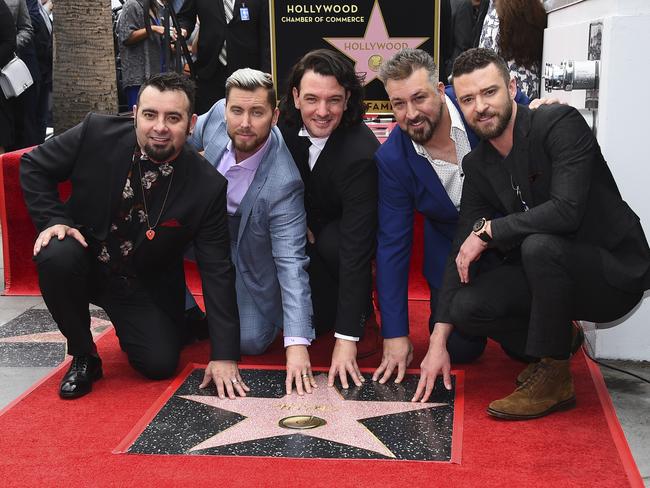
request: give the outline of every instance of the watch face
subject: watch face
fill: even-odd
[[[485,218],[480,218],[482,219],[478,219],[474,224],[473,229],[474,232],[478,232],[482,229],[485,224],[486,220]]]

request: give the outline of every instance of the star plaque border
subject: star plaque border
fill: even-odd
[[[246,399],[218,399],[214,386],[199,391],[198,386],[203,376],[204,365],[189,364],[151,406],[113,453],[144,454],[306,458],[315,459],[359,459],[424,461],[460,464],[464,405],[464,371],[452,370],[452,391],[445,390],[439,377],[431,399],[425,404],[410,402],[418,381],[417,370],[409,370],[402,384],[398,385],[391,381],[382,386],[370,380],[372,369],[361,368],[366,380],[363,386],[344,389],[337,383],[333,389],[326,386],[327,368],[312,368],[320,387],[312,394],[286,396],[284,390],[284,366],[240,365],[241,375],[252,391]],[[312,430],[292,431],[280,428],[277,422],[283,418],[302,414],[312,415],[325,421],[323,425]]]

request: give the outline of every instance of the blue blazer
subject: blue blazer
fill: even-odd
[[[284,330],[284,335],[313,339],[315,335],[312,325],[312,306],[307,268],[310,260],[305,254],[307,225],[304,207],[304,189],[301,176],[277,128],[272,127],[270,145],[239,208],[241,216],[236,252],[231,256],[239,279],[246,286],[257,308],[262,315]],[[225,116],[225,100],[220,100],[209,111],[198,118],[197,125],[188,142],[204,152],[204,157],[217,168],[230,140],[226,129]],[[240,317],[250,316],[240,307]]]
[[[430,287],[440,288],[446,262],[457,227],[458,213],[428,160],[417,154],[408,135],[396,127],[375,155],[378,171],[379,193],[378,216],[379,221],[376,260],[377,273],[376,282],[382,321],[382,333],[385,338],[408,336],[409,331],[408,316],[408,278],[412,245],[414,214],[416,210],[424,215],[424,256],[423,273]],[[457,103],[455,93],[450,85],[444,90],[458,110],[464,123],[469,142],[472,148],[478,145],[479,140],[476,134],[469,128]],[[529,104],[526,96],[518,92],[515,102]]]

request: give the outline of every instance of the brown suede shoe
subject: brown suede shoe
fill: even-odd
[[[576,322],[576,321],[572,321],[572,331],[571,356],[577,352],[584,342],[585,336],[581,326]],[[519,386],[523,384],[526,380],[532,373],[537,365],[537,363],[530,363],[524,370],[520,372],[515,381],[516,385]]]
[[[570,371],[570,360],[557,360],[550,358],[543,358],[536,365],[528,379],[511,394],[503,399],[492,401],[487,410],[488,414],[499,418],[511,420],[521,420],[532,419],[544,416],[555,411],[575,407],[575,397],[573,383]]]

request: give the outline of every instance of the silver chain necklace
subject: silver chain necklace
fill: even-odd
[[[174,172],[173,170],[170,176],[168,186],[158,217],[153,225],[150,224],[146,200],[145,190],[142,176],[140,159],[138,159],[138,166],[140,179],[140,183],[142,191],[142,196],[146,222],[148,229],[145,233],[148,240],[153,240],[156,234],[154,228],[157,226],[164,211],[165,206],[170,190],[173,178]]]

